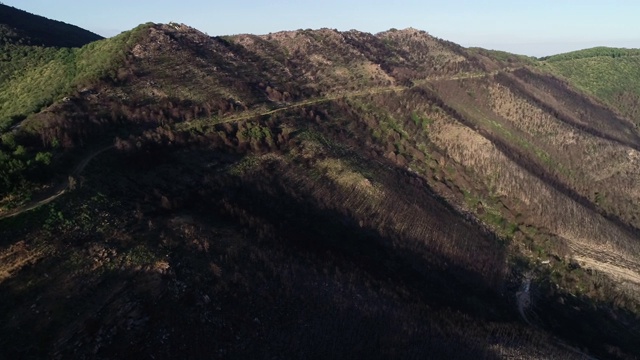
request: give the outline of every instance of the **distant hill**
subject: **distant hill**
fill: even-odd
[[[640,56],[640,49],[617,48],[609,47],[593,47],[595,48],[584,49],[540,58],[540,60],[551,62],[563,61],[599,57],[605,57],[616,58],[632,56]]]
[[[633,49],[602,47],[597,47],[546,57],[540,59],[552,72],[566,79],[574,86],[595,97],[621,114],[631,119],[640,127],[640,49]]]
[[[102,78],[109,77],[115,78],[116,72],[124,60],[129,47],[136,43],[135,35],[140,32],[132,30],[109,39],[92,42],[80,48],[43,47],[30,45],[0,44],[0,101],[3,105],[0,109],[0,130],[9,127],[33,113],[45,108],[79,87],[93,84]]]
[[[0,44],[8,42],[18,44],[43,46],[52,47],[80,47],[86,44],[104,38],[99,35],[83,29],[77,26],[35,15],[19,9],[2,4],[0,4]]]

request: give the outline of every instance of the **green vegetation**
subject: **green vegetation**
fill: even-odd
[[[421,116],[415,112],[411,113],[411,118],[413,122],[424,130],[427,131],[429,125],[433,123],[433,119],[429,119],[431,118],[425,116]]]
[[[559,74],[567,78],[579,88],[592,94],[606,102],[615,104],[616,97],[624,93],[629,93],[640,94],[640,56],[618,58],[610,57],[594,57],[580,58],[569,61],[555,61],[550,63],[551,68]]]
[[[609,47],[595,47],[593,48],[580,50],[576,51],[539,58],[539,60],[550,62],[554,62],[589,58],[600,57],[620,58],[625,57],[640,56],[640,49],[613,48]]]
[[[640,96],[640,49],[596,48],[553,56],[543,60],[551,72],[566,79],[573,85],[596,98],[634,120],[638,124],[640,124],[640,105],[637,100]]]
[[[0,131],[5,131],[17,121],[25,118],[67,95],[101,79],[116,80],[119,67],[123,66],[127,52],[143,36],[146,24],[112,38],[91,43],[81,48],[75,49],[63,48],[59,49],[34,46],[23,46],[11,44],[0,45],[0,101],[3,105],[0,109]]]
[[[95,85],[100,81],[112,82],[117,80],[118,69],[125,64],[127,51],[144,36],[144,30],[151,24],[146,24],[112,38],[91,43],[81,48],[58,48],[23,45],[8,43],[0,44],[0,104],[0,134],[0,198],[8,193],[27,192],[26,188],[33,187],[33,180],[45,178],[47,166],[51,165],[54,156],[47,150],[54,150],[60,142],[54,138],[51,143],[52,149],[25,148],[20,142],[26,134],[8,130],[17,123],[68,95],[80,91],[83,87]],[[38,129],[33,127],[24,128],[19,131],[37,133]],[[2,206],[13,206],[11,202]]]
[[[38,111],[42,108],[51,104],[59,94],[68,89],[69,82],[68,75],[71,71],[71,65],[63,61],[74,50],[66,49],[45,48],[7,44],[0,51],[3,65],[0,69],[0,102],[4,103],[0,111],[0,130],[5,131],[16,122],[25,118],[29,115]]]
[[[43,152],[31,153],[27,152],[23,146],[19,145],[15,147],[0,147],[0,194],[5,195],[11,193],[14,195],[8,197],[1,205],[1,207],[13,207],[24,201],[29,200],[34,185],[31,181],[45,177],[49,170],[48,167],[51,164],[52,154],[48,152]]]
[[[272,134],[269,128],[263,126],[257,125],[259,126],[254,126],[246,129],[242,131],[242,137],[257,141],[265,139],[272,139]]]

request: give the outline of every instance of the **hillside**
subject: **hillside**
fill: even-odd
[[[640,356],[640,182],[640,134],[634,122],[573,83],[560,79],[554,64],[573,60],[538,60],[499,52],[465,48],[415,29],[393,30],[377,34],[326,29],[289,31],[263,35],[211,37],[184,24],[150,24],[76,49],[44,48],[2,61],[2,113],[0,192],[0,358],[312,358],[578,358],[634,359]]]
[[[80,47],[94,41],[102,39],[99,35],[73,25],[32,14],[22,10],[9,6],[0,3],[0,45],[11,43],[19,45],[26,45],[50,47]]]
[[[640,106],[639,102],[640,92],[640,49],[626,49],[600,47],[557,55],[542,59],[545,66],[549,68],[553,73],[566,79],[575,87],[596,98],[622,115],[632,119],[636,126],[640,126]]]

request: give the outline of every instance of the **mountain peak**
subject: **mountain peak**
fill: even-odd
[[[405,35],[409,35],[420,34],[429,35],[426,31],[414,28],[415,27],[409,27],[401,29],[392,28],[388,30],[381,32],[377,34],[388,34]]]

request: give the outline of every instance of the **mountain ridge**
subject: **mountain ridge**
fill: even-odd
[[[8,336],[0,343],[12,356],[78,356],[96,351],[106,358],[135,354],[166,358],[177,355],[233,357],[299,355],[395,357],[498,358],[512,356],[582,358],[582,354],[564,348],[564,341],[606,358],[637,357],[638,285],[620,273],[639,273],[637,189],[638,131],[632,124],[528,59],[463,48],[414,29],[373,34],[324,30],[212,37],[182,24],[146,24],[128,34],[88,45],[72,57],[89,63],[107,50],[117,59],[54,95],[49,105],[28,114],[2,133],[2,153],[26,165],[37,163],[68,184],[69,191],[50,205],[0,221],[0,255],[6,262],[0,270],[2,332]],[[104,143],[115,146],[95,157],[82,173],[64,173]],[[518,305],[527,278],[535,307]],[[41,349],[29,344],[46,332]],[[25,172],[24,181],[47,183]],[[15,329],[45,329],[33,334]],[[132,348],[127,337],[142,345]]]
[[[103,37],[79,27],[55,20],[52,20],[0,3],[0,24],[2,24],[2,28],[0,28],[0,44],[8,42],[15,42],[25,45],[43,46],[66,47],[80,47],[88,43],[102,39]]]

